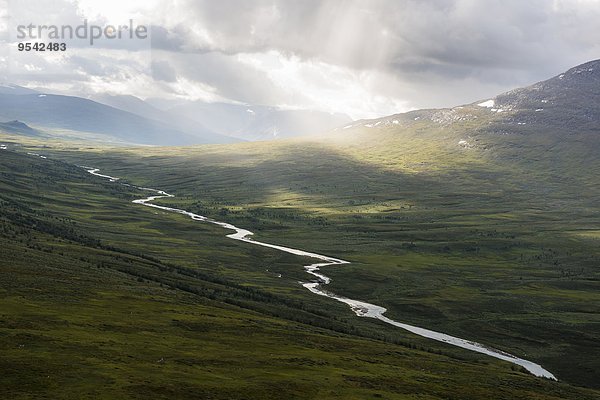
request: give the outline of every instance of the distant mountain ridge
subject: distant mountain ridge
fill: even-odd
[[[113,138],[116,142],[157,145],[221,144],[239,141],[272,140],[309,135],[324,134],[334,128],[352,122],[348,115],[309,110],[285,110],[270,106],[223,103],[209,103],[202,101],[188,102],[165,109],[156,107],[146,101],[131,95],[112,95],[105,93],[96,93],[85,98],[74,96],[49,94],[12,84],[0,84],[0,117],[7,120],[18,119],[42,128],[59,129],[101,134]]]
[[[238,141],[237,139],[225,134],[217,133],[213,130],[207,128],[200,122],[189,119],[184,116],[174,114],[160,109],[137,97],[130,95],[119,95],[97,94],[90,98],[91,100],[155,121],[169,125],[183,132],[189,133],[194,136],[206,136],[207,142],[218,143],[229,143]],[[213,136],[213,139],[208,136]]]
[[[284,110],[274,107],[255,105],[246,105],[223,103],[208,103],[200,101],[173,107],[167,111],[172,114],[203,123],[207,127],[213,131],[246,140],[270,140],[325,133],[336,127],[349,123],[351,119],[347,115],[308,110]]]
[[[16,95],[31,94],[39,94],[39,92],[35,90],[16,85],[9,83],[0,83],[0,94],[12,94]]]
[[[270,140],[323,133],[351,121],[347,115],[305,110],[282,110],[274,107],[255,105],[245,105],[226,103],[208,103],[203,101],[189,102],[164,109],[160,109],[141,99],[130,95],[119,95],[97,94],[90,97],[92,100],[150,119],[168,123],[174,127],[185,132],[193,132],[198,129],[210,130],[215,133],[243,140]]]
[[[7,133],[23,135],[30,136],[40,136],[41,134],[39,131],[30,127],[26,124],[17,120],[12,121],[0,123],[0,130]]]
[[[0,93],[0,118],[10,120],[20,120],[38,126],[53,129],[63,129],[107,135],[125,143],[157,145],[186,145],[208,143],[234,143],[234,139],[202,129],[197,130],[192,134],[178,129],[172,125],[161,121],[153,120],[135,114],[79,97],[47,94],[12,94]]]
[[[116,141],[135,144],[170,145],[184,145],[210,143],[224,144],[242,140],[269,140],[316,134],[344,136],[358,130],[402,129],[429,121],[433,127],[440,126],[446,127],[461,123],[472,122],[471,133],[520,134],[534,134],[542,130],[583,131],[598,131],[600,116],[600,59],[582,64],[552,78],[526,87],[517,89],[469,104],[450,108],[417,110],[374,119],[353,121],[346,115],[304,110],[282,110],[275,107],[222,103],[190,102],[162,110],[134,96],[113,96],[105,94],[94,95],[93,100],[70,96],[46,94],[12,84],[0,84],[0,119],[22,121],[35,126],[97,133],[114,137]]]

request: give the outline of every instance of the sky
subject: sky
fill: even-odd
[[[600,0],[254,0],[0,0],[0,80],[32,88],[43,88],[51,92],[89,97],[99,93],[132,95],[145,99],[161,100],[165,104],[195,100],[267,105],[290,109],[307,109],[344,113],[355,119],[383,116],[415,109],[448,107],[490,98],[504,91],[546,79],[580,63],[600,58]],[[69,41],[65,52],[19,52],[16,26],[21,25],[81,25],[84,19],[99,26],[127,24],[129,20],[149,28],[149,38],[132,40],[100,40],[92,46],[85,40]]]

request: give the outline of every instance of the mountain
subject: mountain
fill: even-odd
[[[130,95],[119,95],[97,94],[89,97],[89,99],[97,102],[106,105],[150,119],[161,120],[164,112],[140,99],[140,98]]]
[[[241,140],[270,140],[323,133],[348,123],[352,120],[347,115],[305,110],[282,110],[274,107],[241,105],[221,103],[192,102],[162,110],[135,96],[121,95],[95,94],[88,99],[78,97],[46,94],[11,84],[0,86],[0,117],[7,119],[17,119],[53,129],[64,129],[108,135],[120,141],[138,144],[167,145],[184,145],[210,143],[220,144],[231,143]]]
[[[333,114],[315,111],[295,110],[281,110],[273,107],[241,105],[225,103],[208,103],[199,101],[168,107],[165,111],[143,100],[133,96],[99,94],[92,96],[92,100],[150,119],[169,123],[181,131],[193,133],[198,129],[206,129],[219,134],[246,140],[270,140],[321,133],[350,122],[350,118],[341,114]]]
[[[26,124],[17,120],[8,122],[0,123],[0,131],[5,133],[22,135],[29,136],[39,136],[41,133],[37,130],[30,127]]]
[[[563,129],[568,132],[575,130],[590,130],[599,131],[600,111],[600,59],[577,66],[555,77],[528,87],[511,91],[500,95],[493,99],[495,109],[508,111],[511,117],[505,118],[505,122],[515,122],[523,124],[541,124]]]
[[[185,145],[207,143],[228,143],[235,140],[200,128],[193,133],[185,132],[175,126],[166,122],[149,119],[135,114],[79,97],[45,94],[0,94],[0,117],[4,119],[15,119],[25,121],[30,124],[55,129],[65,129],[83,132],[104,134],[114,138],[115,140],[128,143],[158,145]]]
[[[419,138],[428,138],[452,147],[476,149],[488,151],[491,156],[510,155],[517,162],[523,162],[531,158],[546,157],[549,153],[543,153],[551,146],[559,146],[564,152],[555,154],[558,160],[569,161],[564,154],[570,154],[583,143],[584,147],[580,149],[590,162],[595,163],[598,158],[588,150],[600,150],[600,59],[580,65],[550,79],[504,93],[490,99],[484,99],[470,104],[444,109],[419,110],[370,120],[357,121],[335,131],[334,136],[338,138],[362,138],[372,140],[374,136],[383,135],[389,138],[412,135],[419,131]]]
[[[148,119],[171,125],[176,129],[188,133],[193,136],[204,137],[209,135],[220,139],[217,141],[211,140],[208,142],[221,143],[230,143],[238,141],[232,137],[214,133],[199,122],[192,120],[180,115],[175,115],[167,111],[162,110],[137,97],[130,95],[118,95],[98,94],[91,97],[91,100],[122,110],[129,112]]]
[[[212,131],[247,140],[269,140],[316,134],[326,132],[338,126],[344,125],[352,120],[346,115],[306,110],[282,110],[274,107],[220,103],[209,103],[198,101],[169,108],[170,113],[193,120],[201,122]]]
[[[12,94],[16,95],[31,94],[39,94],[39,92],[31,89],[8,83],[0,83],[0,94]]]

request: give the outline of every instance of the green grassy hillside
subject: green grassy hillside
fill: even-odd
[[[169,214],[156,213],[129,202],[142,193],[94,177],[71,165],[4,150],[0,156],[2,276],[0,290],[2,299],[0,337],[4,373],[0,381],[3,394],[12,398],[251,398],[450,398],[460,399],[533,397],[542,399],[593,398],[597,393],[535,378],[504,363],[481,357],[461,357],[461,352],[423,346],[427,342],[388,332],[373,322],[355,319],[343,308],[305,293],[287,279],[277,279],[264,265],[274,265],[278,271],[295,270],[304,260],[263,249],[247,248],[225,238],[218,229]]]
[[[4,396],[18,399],[37,398],[166,398],[264,399],[273,398],[418,398],[445,399],[512,398],[523,395],[543,399],[594,399],[595,392],[538,379],[498,361],[462,358],[450,352],[438,355],[439,350],[420,348],[422,342],[390,337],[384,340],[378,327],[355,328],[337,307],[315,307],[314,300],[288,283],[273,284],[269,290],[259,288],[277,280],[263,268],[265,263],[291,269],[303,260],[262,249],[246,248],[224,238],[217,229],[168,214],[158,214],[128,202],[142,193],[103,181],[71,165],[3,150],[0,154],[0,238],[2,251],[0,289],[0,338],[2,373],[0,387]],[[220,273],[228,265],[229,272]]]

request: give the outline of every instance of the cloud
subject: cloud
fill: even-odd
[[[176,73],[173,67],[166,61],[153,61],[151,66],[152,70],[152,74],[153,78],[160,81],[171,82],[175,82],[177,79]]]
[[[258,0],[251,2],[241,0],[233,1],[187,0],[166,2],[165,10],[186,10],[163,13],[164,19],[154,20],[178,35],[185,43],[181,48],[203,52],[212,51],[227,53],[259,53],[273,50],[307,59],[318,59],[328,63],[356,68],[390,68],[401,65],[403,59],[451,66],[521,68],[530,66],[541,59],[555,56],[561,52],[583,43],[585,48],[598,42],[599,35],[595,22],[600,13],[599,3],[595,1],[508,0],[500,2],[492,0],[375,0],[367,2],[356,0],[307,0],[300,2]],[[569,34],[570,38],[563,38],[563,34]]]
[[[77,70],[77,90],[86,90],[86,78],[89,90],[131,90],[133,95],[154,97],[215,100],[324,110],[347,113],[356,118],[376,116],[416,108],[450,106],[489,97],[503,91],[547,78],[572,66],[598,57],[600,53],[600,31],[596,28],[600,15],[600,2],[593,0],[380,0],[307,0],[295,2],[282,0],[177,0],[128,2],[87,0],[52,2],[24,2],[33,6],[18,10],[26,15],[49,12],[54,20],[79,21],[83,16],[110,23],[132,16],[151,22],[152,48],[129,49],[105,48],[97,52],[81,50],[72,52],[60,64],[65,71]],[[42,60],[27,60],[30,67],[49,68]],[[117,82],[124,76],[136,76],[127,83]],[[124,54],[140,53],[130,62]],[[43,74],[37,74],[37,82],[43,81]]]
[[[169,30],[162,26],[151,25],[150,29],[151,45],[152,49],[161,50],[167,50],[171,52],[179,52],[183,50],[183,48],[185,33],[181,31],[176,27]]]

